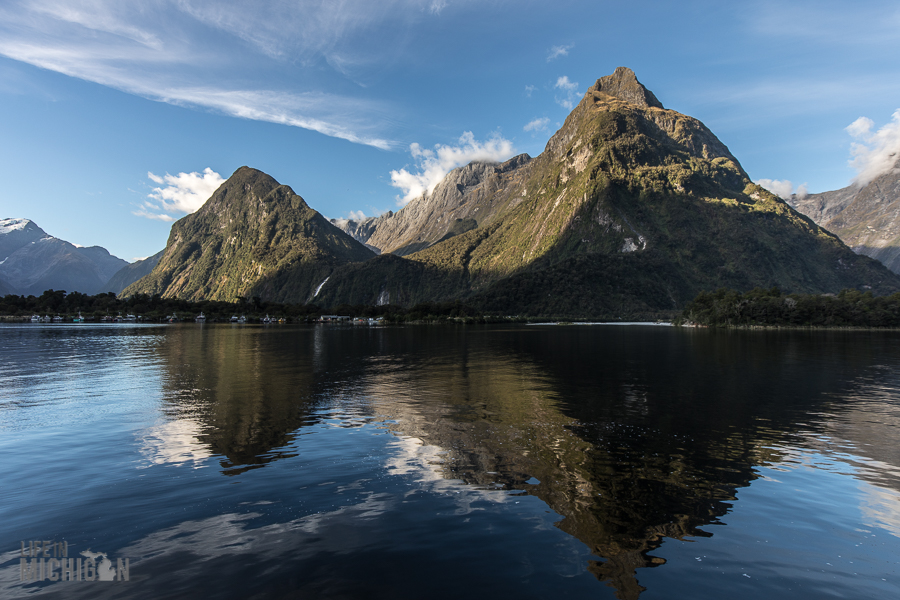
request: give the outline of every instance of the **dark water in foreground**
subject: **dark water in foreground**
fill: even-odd
[[[83,598],[560,598],[900,598],[900,335],[896,332],[711,332],[647,326],[385,327],[114,326],[0,325],[0,597]],[[129,582],[20,581],[20,541],[67,541],[69,558],[89,550],[129,560]]]

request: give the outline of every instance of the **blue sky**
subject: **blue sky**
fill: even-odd
[[[6,0],[0,7],[0,217],[29,217],[51,234],[81,245],[100,245],[128,261],[163,249],[172,221],[195,209],[204,194],[242,165],[256,167],[295,189],[314,208],[330,218],[395,210],[448,169],[473,158],[504,158],[524,151],[535,157],[591,83],[620,66],[629,66],[666,107],[699,118],[732,150],[753,179],[788,180],[815,193],[847,186],[879,153],[882,157],[896,145],[900,114],[900,5],[895,2],[762,1],[716,2],[465,0],[339,0],[272,2],[160,0],[137,2],[104,0]]]

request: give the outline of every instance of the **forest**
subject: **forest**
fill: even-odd
[[[836,327],[900,328],[900,293],[884,296],[876,296],[870,291],[863,292],[847,288],[836,294],[784,294],[776,287],[769,289],[757,288],[745,293],[726,288],[722,288],[714,292],[702,292],[687,304],[675,321],[675,325],[697,325],[711,327]]]

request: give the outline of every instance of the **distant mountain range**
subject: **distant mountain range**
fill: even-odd
[[[126,261],[111,255],[107,250],[99,246],[81,247],[49,235],[29,219],[0,219],[0,294],[39,295],[49,289],[75,291],[90,294],[108,291],[105,285],[115,274],[128,265]]]
[[[895,273],[900,273],[900,166],[896,166],[893,170],[878,177],[864,186],[852,185],[839,190],[809,195],[802,198],[795,196],[788,201],[794,208],[837,235],[856,252],[879,260]]]
[[[124,289],[123,295],[158,293],[168,297],[233,301],[254,296],[283,302],[314,302],[326,308],[346,304],[400,304],[460,300],[490,313],[561,317],[646,318],[670,314],[702,291],[725,287],[737,289],[778,286],[785,292],[825,293],[847,288],[870,289],[879,294],[900,291],[900,278],[875,260],[855,254],[839,238],[750,180],[735,157],[701,121],[668,109],[624,67],[593,85],[537,158],[521,155],[500,164],[476,162],[452,171],[434,190],[412,201],[400,211],[361,221],[324,219],[290,188],[254,168],[240,167],[197,212],[174,223],[166,248],[152,272]]]

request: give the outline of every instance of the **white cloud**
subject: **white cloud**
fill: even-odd
[[[557,89],[565,93],[565,96],[562,97],[556,96],[556,102],[568,110],[572,110],[578,98],[578,83],[570,81],[567,76],[560,76],[554,86]]]
[[[548,54],[547,63],[561,56],[567,56],[570,50],[574,45],[562,45],[560,46],[552,46]]]
[[[864,186],[881,175],[899,168],[898,161],[900,157],[900,108],[893,113],[891,121],[876,131],[872,131],[875,125],[872,120],[862,116],[846,128],[847,132],[858,141],[851,144],[851,153],[853,157],[848,163],[858,172],[853,184]]]
[[[350,220],[361,221],[367,218],[362,209],[357,211],[350,211],[348,214]]]
[[[431,193],[451,170],[474,161],[500,162],[511,157],[515,152],[512,142],[495,133],[483,143],[475,140],[472,132],[464,132],[456,146],[436,144],[434,150],[425,149],[416,143],[411,144],[410,151],[417,164],[418,172],[412,173],[405,169],[391,170],[391,185],[403,191],[403,196],[398,198],[398,205],[402,206],[414,199],[427,193]]]
[[[527,97],[531,97],[533,91],[535,91],[536,87],[532,85],[528,85],[524,87],[526,92]]]
[[[524,131],[546,131],[550,120],[550,119],[545,117],[535,119],[526,124],[523,128]]]
[[[170,222],[176,220],[169,213],[192,213],[199,209],[211,196],[225,180],[217,173],[208,167],[201,173],[195,172],[161,176],[148,172],[148,178],[164,187],[156,187],[148,197],[155,202],[146,202],[134,215]]]
[[[138,210],[133,212],[134,215],[151,219],[158,220],[165,222],[173,222],[177,219],[169,215],[149,212],[146,208],[142,208]]]
[[[266,2],[249,11],[241,0],[158,0],[140,3],[109,0],[7,0],[0,4],[0,55],[157,101],[218,111],[226,115],[305,128],[331,136],[384,149],[396,146],[381,133],[392,121],[393,106],[360,96],[362,90],[329,94],[323,71],[342,78],[368,77],[374,67],[403,55],[412,38],[408,33],[426,19],[434,19],[447,4],[445,0],[342,0],[338,2]],[[384,44],[386,36],[397,43]]]
[[[788,200],[794,195],[801,199],[805,197],[808,193],[807,183],[803,183],[795,188],[793,184],[790,180],[759,179],[754,182],[783,199]]]

